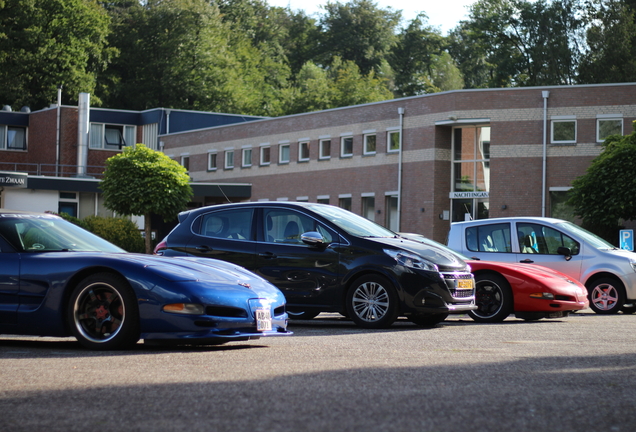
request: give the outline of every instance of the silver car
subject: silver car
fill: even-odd
[[[573,223],[559,219],[536,217],[512,217],[475,220],[451,224],[447,245],[458,252],[474,259],[504,262],[516,262],[537,264],[557,270],[578,280],[587,287],[591,308],[598,314],[612,314],[621,310],[625,313],[636,313],[636,253],[619,249],[597,236]]]

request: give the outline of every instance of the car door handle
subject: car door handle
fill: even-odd
[[[259,253],[259,257],[265,258],[266,259],[273,259],[278,257],[273,253],[271,252],[262,252],[264,253]]]
[[[528,258],[528,259],[521,260],[520,263],[534,263],[534,261]]]
[[[199,252],[208,252],[213,251],[213,249],[206,245],[201,245],[194,248]]]

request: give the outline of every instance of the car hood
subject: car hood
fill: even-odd
[[[96,257],[115,259],[119,261],[126,261],[134,265],[140,265],[169,281],[175,282],[200,281],[230,284],[234,285],[238,282],[243,283],[264,283],[263,279],[242,267],[223,261],[207,258],[183,257],[168,257],[152,255],[125,253],[97,253]],[[81,253],[85,257],[89,253]]]
[[[526,277],[531,277],[540,280],[549,285],[548,279],[557,279],[571,283],[571,284],[580,285],[580,283],[566,274],[550,268],[535,264],[503,262],[468,260],[468,264],[475,270],[485,269],[486,270],[495,270],[504,273],[514,271],[522,274]]]
[[[403,249],[421,256],[436,265],[440,271],[448,272],[449,271],[469,271],[469,267],[461,257],[451,250],[440,244],[417,234],[411,235],[402,235],[398,237],[386,238],[366,238],[396,249]]]

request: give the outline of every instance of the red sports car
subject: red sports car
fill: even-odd
[[[557,318],[566,316],[571,312],[587,308],[589,305],[587,289],[579,282],[562,273],[538,265],[467,260],[475,277],[476,289],[476,303],[479,309],[468,312],[472,319],[479,322],[500,322],[513,313],[518,318],[529,320],[535,320],[543,318]]]
[[[567,316],[570,312],[584,309],[589,306],[588,294],[584,285],[564,274],[546,267],[532,264],[511,263],[471,260],[445,246],[448,252],[458,255],[470,265],[476,283],[475,298],[478,309],[467,312],[476,322],[501,322],[513,313],[518,318],[529,320],[537,320],[543,318],[557,318]],[[442,245],[419,234],[400,233],[401,236],[424,243]]]

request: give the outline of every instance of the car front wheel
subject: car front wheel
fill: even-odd
[[[625,291],[621,282],[614,278],[607,277],[601,278],[588,283],[587,286],[589,297],[590,308],[597,314],[615,314],[619,312],[625,302]]]
[[[140,333],[139,326],[139,314],[135,300],[134,293],[125,279],[120,276],[109,273],[98,273],[85,278],[74,290],[70,297],[68,311],[68,320],[72,333],[82,345],[88,348],[98,350],[123,349],[131,347],[139,340]]]
[[[355,280],[347,294],[347,307],[350,318],[359,326],[365,328],[385,328],[391,326],[397,318],[399,312],[398,299],[396,292],[389,280],[381,276],[375,275],[368,275]]]
[[[513,295],[510,285],[506,279],[500,275],[492,273],[487,274],[480,274],[475,277],[476,289],[475,293],[477,309],[469,311],[468,314],[474,321],[488,323],[501,322],[507,318],[513,311]]]

